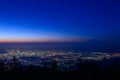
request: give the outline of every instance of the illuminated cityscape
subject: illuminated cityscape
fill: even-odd
[[[9,62],[12,58],[14,56],[16,56],[18,58],[22,65],[33,65],[42,66],[42,61],[47,62],[53,62],[51,61],[55,60],[61,64],[59,65],[63,65],[64,67],[63,63],[66,63],[68,61],[74,62],[74,64],[76,63],[77,59],[79,59],[81,56],[83,60],[89,60],[100,61],[106,59],[117,58],[115,57],[119,58],[120,57],[120,53],[116,53],[100,52],[80,52],[68,51],[60,50],[62,51],[52,50],[46,50],[36,49],[32,48],[34,49],[31,49],[27,48],[29,49],[15,48],[7,48],[3,49],[4,51],[4,53],[1,52],[0,54],[0,58],[1,60],[5,60]]]
[[[0,0],[0,80],[120,80],[120,0]]]

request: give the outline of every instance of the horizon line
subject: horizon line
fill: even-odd
[[[85,42],[89,40],[87,39],[0,39],[0,43],[36,43],[49,42]]]

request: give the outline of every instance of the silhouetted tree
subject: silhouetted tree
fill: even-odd
[[[86,80],[91,80],[91,63],[87,60],[85,60],[83,64],[83,78]]]
[[[4,61],[2,60],[0,60],[0,73],[1,75],[4,71]]]
[[[14,56],[12,58],[11,70],[15,71],[19,69],[20,67],[20,63],[18,59]]]
[[[77,65],[77,69],[75,74],[77,74],[75,76],[79,79],[83,79],[83,66],[84,68],[83,63],[84,63],[82,57],[80,56],[77,60],[76,67]]]
[[[95,79],[100,80],[102,79],[99,79],[102,78],[98,76],[100,76],[100,69],[98,63],[95,61],[94,61],[91,66],[91,72],[92,80],[97,80]],[[99,77],[99,78],[98,78],[98,77]]]
[[[58,71],[59,67],[58,68],[58,64],[56,60],[53,60],[52,65],[53,72],[54,71]]]

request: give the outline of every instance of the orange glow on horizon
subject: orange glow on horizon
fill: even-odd
[[[18,39],[0,39],[0,43],[13,42],[75,42],[79,41],[80,42],[84,42],[88,40],[86,39],[20,39],[16,38]]]

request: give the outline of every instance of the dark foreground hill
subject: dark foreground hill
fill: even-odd
[[[119,76],[120,68],[119,70],[120,65],[119,63],[120,59],[119,58],[115,59],[117,58],[113,59],[112,58],[110,63],[109,64],[108,60],[105,60],[101,62],[96,62],[95,61],[91,63],[90,62],[86,60],[86,61],[81,60],[83,59],[78,59],[78,60],[75,66],[77,68],[71,68],[69,63],[65,65],[69,66],[65,69],[60,69],[56,61],[51,62],[48,67],[45,62],[43,67],[41,67],[32,65],[24,66],[19,64],[21,63],[19,63],[14,59],[13,58],[13,63],[6,68],[5,65],[4,61],[1,60],[0,63],[0,80],[118,80],[120,79]],[[98,66],[98,63],[101,64],[107,64],[105,65],[101,68],[99,64]]]

